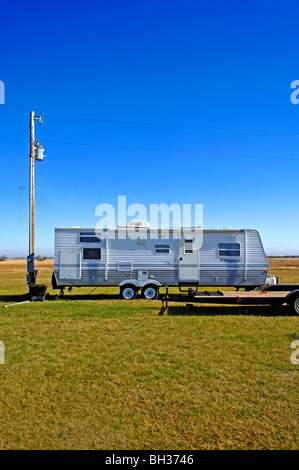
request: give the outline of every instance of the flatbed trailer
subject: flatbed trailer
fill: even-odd
[[[166,286],[166,291],[165,295],[161,297],[162,303],[168,308],[169,302],[209,304],[228,305],[245,305],[268,306],[278,307],[287,304],[291,311],[295,314],[299,315],[299,285],[278,285],[274,286],[265,286],[260,289],[249,292],[230,291],[224,292],[218,290],[216,291],[198,291],[190,287],[186,293],[180,294],[169,294],[168,286]]]

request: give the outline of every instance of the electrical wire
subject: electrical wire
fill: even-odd
[[[84,121],[105,123],[124,124],[135,125],[158,126],[167,127],[186,128],[190,128],[211,130],[230,131],[239,132],[262,133],[271,134],[286,135],[290,135],[299,136],[299,133],[295,132],[284,131],[278,130],[256,129],[232,128],[226,127],[204,126],[189,124],[162,123],[156,122],[129,121],[121,120],[111,120],[92,118],[67,117],[61,116],[47,116],[46,114],[45,118],[52,119],[70,120],[77,121]]]
[[[9,153],[14,147],[21,139],[26,132],[29,127],[29,124],[17,139],[11,146],[8,150],[2,157],[0,160],[0,163],[4,160]]]
[[[43,140],[44,143],[52,144],[65,145],[83,146],[88,147],[94,147],[111,149],[140,150],[148,151],[167,152],[190,154],[206,155],[213,156],[221,156],[242,158],[259,159],[263,159],[293,161],[299,161],[299,158],[285,157],[262,156],[242,154],[226,153],[216,152],[194,151],[175,149],[155,148],[147,147],[125,146],[120,146],[106,145],[87,143],[68,142],[56,141],[49,141]]]

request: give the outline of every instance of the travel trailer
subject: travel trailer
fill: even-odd
[[[154,299],[158,297],[160,287],[165,286],[193,287],[208,286],[231,286],[248,290],[265,285],[269,267],[259,233],[252,229],[237,230],[228,228],[222,229],[183,229],[166,229],[150,230],[148,223],[136,222],[127,227],[120,227],[115,230],[104,229],[100,230],[79,228],[55,228],[55,251],[54,272],[52,278],[53,289],[60,289],[62,294],[65,287],[96,286],[119,286],[121,299],[134,299],[140,290],[143,298]]]

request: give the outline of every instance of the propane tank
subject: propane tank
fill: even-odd
[[[272,275],[268,275],[266,281],[265,285],[272,286],[270,285],[275,285],[277,284],[277,280],[276,276]]]

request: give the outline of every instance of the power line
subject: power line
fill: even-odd
[[[190,128],[212,130],[230,131],[239,132],[262,133],[268,134],[289,135],[294,135],[298,137],[299,133],[295,132],[283,131],[278,130],[256,129],[232,128],[226,127],[206,126],[202,126],[191,124],[180,124],[170,123],[150,122],[134,121],[116,120],[112,120],[92,118],[67,117],[61,116],[45,116],[46,118],[51,119],[71,120],[76,121],[84,121],[106,123],[122,124],[137,125],[158,126],[167,127],[186,128]]]
[[[259,159],[284,160],[299,161],[299,158],[284,157],[262,156],[241,154],[214,152],[198,151],[174,149],[156,148],[147,147],[125,146],[103,145],[99,144],[85,143],[70,142],[54,141],[47,141],[43,140],[44,143],[63,145],[69,145],[90,147],[107,148],[107,149],[134,150],[154,151],[161,152],[168,152],[188,154],[194,154],[216,156],[221,156],[242,158]]]
[[[0,160],[0,164],[2,162],[9,153],[14,147],[21,139],[26,132],[29,127],[30,126],[26,126],[25,130],[24,130],[14,143],[3,156]]]

